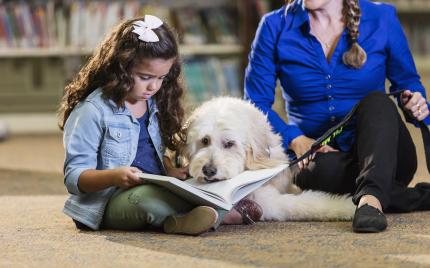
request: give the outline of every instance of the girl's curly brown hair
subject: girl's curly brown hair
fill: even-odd
[[[181,98],[184,92],[181,76],[181,63],[179,58],[177,36],[165,23],[154,31],[161,41],[156,42],[145,42],[138,39],[138,35],[132,32],[134,22],[144,18],[136,18],[122,23],[115,28],[96,49],[94,53],[72,82],[65,87],[64,95],[59,107],[59,126],[62,131],[68,117],[76,105],[98,88],[102,90],[103,97],[114,101],[118,107],[124,107],[127,95],[134,85],[134,81],[131,75],[133,67],[147,60],[159,58],[167,60],[174,58],[174,62],[159,91],[153,97],[159,110],[158,117],[162,140],[165,146],[172,150],[176,150],[178,145],[184,141],[184,137],[180,132],[184,116],[184,111]]]

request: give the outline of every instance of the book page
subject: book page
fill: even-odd
[[[232,178],[227,180],[210,183],[200,182],[195,179],[194,178],[186,181],[189,184],[201,190],[206,192],[215,194],[219,196],[227,202],[233,204],[262,185],[280,172],[289,166],[285,164],[286,165],[281,165],[275,168],[255,170],[249,170],[242,173]]]
[[[150,174],[140,173],[139,176],[146,181],[152,183],[159,185],[168,189],[187,200],[197,204],[210,206],[227,210],[230,210],[234,204],[247,195],[261,186],[283,170],[289,166],[287,165],[281,165],[275,168],[255,170],[251,171],[246,171],[231,179],[210,183],[200,182],[193,178],[186,181],[182,181],[173,177]]]
[[[143,173],[138,174],[138,176],[146,181],[163,187],[171,191],[184,199],[196,204],[203,205],[207,205],[213,207],[227,210],[231,209],[232,205],[227,202],[217,195],[212,193],[207,193],[189,184],[185,181],[182,181],[176,178],[167,176],[158,175]]]

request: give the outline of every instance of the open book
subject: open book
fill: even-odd
[[[173,177],[149,174],[145,173],[138,173],[139,177],[150,183],[153,183],[166,188],[185,199],[193,203],[200,205],[207,205],[215,208],[219,208],[229,210],[233,207],[233,205],[268,181],[276,175],[288,167],[289,166],[285,164],[274,168],[246,171],[230,179],[211,183],[202,183],[193,178],[185,181],[182,181]]]

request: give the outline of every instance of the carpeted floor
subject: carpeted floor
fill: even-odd
[[[113,231],[87,232],[76,230],[70,219],[61,212],[67,194],[64,188],[61,172],[62,158],[61,137],[55,136],[14,138],[0,144],[0,259],[0,267],[74,267],[78,266],[93,267],[271,267],[420,267],[430,266],[430,212],[388,215],[389,229],[381,234],[352,234],[350,222],[304,222],[258,223],[253,226],[221,226],[218,231],[195,237],[162,234],[154,231],[130,232]],[[420,177],[417,181],[426,181],[426,177]]]

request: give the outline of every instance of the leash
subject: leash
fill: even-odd
[[[311,148],[307,151],[300,157],[290,162],[290,166],[294,165],[303,160],[309,157],[313,154],[319,149],[323,146],[326,145],[336,137],[342,133],[344,126],[348,123],[355,113],[358,107],[360,102],[356,103],[348,114],[343,118],[343,120],[328,130],[319,138],[312,144]],[[423,141],[426,160],[427,169],[430,174],[430,132],[428,126],[422,121],[417,121],[421,131]],[[398,90],[386,94],[389,96],[398,96],[406,90]],[[405,117],[409,119],[413,120],[413,117],[408,113],[404,112]]]

